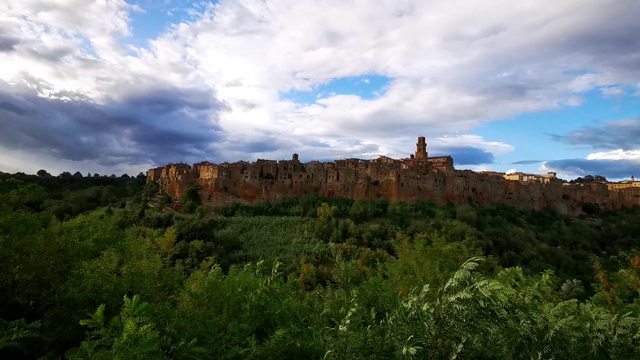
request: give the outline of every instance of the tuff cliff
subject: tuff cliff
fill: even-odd
[[[296,153],[291,160],[276,161],[259,159],[255,162],[242,162],[215,164],[207,162],[193,164],[172,164],[148,170],[147,182],[158,182],[160,191],[177,200],[191,186],[200,185],[202,202],[211,206],[228,204],[233,202],[254,203],[263,201],[276,202],[285,197],[314,193],[327,197],[343,197],[358,200],[379,200],[416,202],[422,200],[431,200],[440,204],[448,202],[459,204],[470,200],[480,204],[501,203],[512,206],[531,209],[558,206],[574,210],[585,203],[597,204],[605,208],[615,208],[640,204],[640,196],[627,192],[611,190],[604,183],[569,184],[557,178],[551,173],[522,181],[505,179],[505,174],[454,169],[452,157],[428,157],[424,137],[419,137],[416,154],[403,160],[381,157],[373,160],[345,159],[332,162],[300,162]]]

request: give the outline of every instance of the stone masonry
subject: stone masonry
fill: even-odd
[[[197,163],[191,166],[183,163],[171,164],[148,170],[147,182],[157,182],[161,191],[178,200],[190,186],[199,186],[202,200],[208,206],[224,205],[236,202],[247,203],[276,202],[286,197],[294,197],[313,192],[324,197],[340,197],[366,201],[377,200],[416,202],[422,200],[430,200],[441,205],[450,202],[457,204],[472,201],[485,206],[494,202],[527,209],[539,209],[547,207],[557,207],[571,211],[578,209],[583,203],[593,203],[605,208],[616,208],[640,204],[640,196],[634,192],[611,190],[604,183],[570,184],[557,178],[554,173],[536,177],[518,177],[513,180],[504,174],[495,172],[475,172],[467,170],[455,170],[451,156],[429,157],[425,138],[419,136],[415,155],[400,160],[382,156],[372,160],[351,158],[329,162],[312,161],[307,163],[299,162],[297,153],[289,160],[278,161],[259,159],[255,162],[240,162],[215,164],[208,162]]]

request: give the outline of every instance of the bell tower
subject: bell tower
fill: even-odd
[[[415,158],[418,159],[424,159],[428,158],[428,152],[426,151],[427,145],[426,141],[424,136],[420,136],[416,145],[416,149]]]

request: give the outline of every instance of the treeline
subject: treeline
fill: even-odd
[[[30,211],[45,211],[54,215],[60,220],[69,219],[82,213],[93,210],[102,206],[112,206],[122,208],[126,205],[123,200],[140,193],[146,181],[146,177],[141,173],[133,178],[124,173],[121,177],[111,176],[101,176],[97,174],[84,176],[78,172],[74,175],[64,172],[58,176],[52,176],[44,170],[40,170],[37,175],[29,175],[21,173],[15,174],[0,173],[0,193],[6,200],[8,207],[15,211],[22,209]]]
[[[640,236],[638,208],[605,213],[596,208],[592,216],[584,219],[560,215],[552,210],[526,211],[500,206],[478,207],[472,204],[440,206],[427,202],[415,204],[324,199],[311,195],[274,204],[236,205],[216,209],[208,217],[195,192],[190,190],[182,200],[182,208],[156,193],[158,188],[129,180],[113,184],[87,184],[62,190],[24,178],[2,177],[0,196],[11,199],[0,206],[0,358],[140,359],[157,358],[177,359],[314,358],[336,359],[415,358],[638,358],[640,333],[640,256],[634,249]],[[116,195],[59,216],[53,204],[74,201],[90,189],[114,186]],[[60,190],[63,196],[48,203]]]

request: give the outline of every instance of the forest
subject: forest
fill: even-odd
[[[145,176],[106,176],[63,173],[55,177],[42,169],[37,175],[0,173],[0,328],[0,359],[315,359],[640,359],[640,206],[610,211],[586,203],[580,216],[564,215],[552,209],[529,211],[498,205],[480,207],[473,203],[440,206],[430,202],[364,202],[307,195],[273,204],[231,205],[212,209],[201,206],[197,188],[190,188],[179,202],[159,193],[154,184],[145,184]]]

